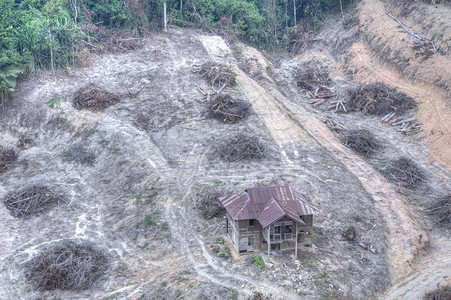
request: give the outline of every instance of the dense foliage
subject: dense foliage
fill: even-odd
[[[4,0],[0,0],[0,48],[2,64],[0,68],[0,87],[2,103],[9,92],[14,91],[16,78],[25,66],[27,70],[32,72],[38,69],[46,69],[52,71],[56,68],[76,64],[85,40],[93,41],[89,36],[92,32],[92,28],[105,27],[111,29],[127,29],[141,35],[151,28],[161,27],[163,18],[163,3],[167,2],[169,23],[181,26],[197,26],[208,27],[236,37],[261,48],[275,49],[286,45],[295,26],[301,21],[311,29],[318,29],[326,11],[339,9],[341,0],[169,0]],[[342,0],[344,6],[353,0]]]

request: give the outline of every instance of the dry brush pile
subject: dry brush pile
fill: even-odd
[[[427,214],[430,215],[435,225],[447,229],[451,229],[451,193],[446,196],[433,201],[427,206],[426,211]]]
[[[236,85],[236,75],[230,68],[225,65],[212,62],[207,62],[201,65],[197,65],[193,66],[193,71],[199,74],[209,82],[212,86],[222,88],[226,86],[231,87]]]
[[[348,111],[361,111],[365,115],[372,115],[383,116],[394,112],[398,115],[402,115],[406,111],[417,107],[417,104],[414,99],[401,92],[395,90],[382,83],[371,83],[360,85],[356,88],[348,90],[349,99],[346,103],[346,107]]]
[[[306,90],[310,92],[314,95],[318,94],[322,90],[330,91],[330,86],[333,82],[329,75],[329,73],[326,66],[320,66],[316,61],[312,60],[307,63],[300,68],[295,76],[296,83],[298,88]]]
[[[207,219],[210,219],[216,216],[220,215],[224,213],[224,208],[218,199],[228,193],[217,187],[203,187],[205,188],[198,188],[194,195],[195,208],[199,211],[200,215]]]
[[[0,174],[7,171],[9,169],[13,166],[16,161],[18,157],[18,155],[14,149],[1,149],[0,152]]]
[[[108,268],[108,260],[106,254],[87,241],[76,242],[69,240],[64,241],[52,244],[44,249],[25,266],[26,270],[26,277],[36,289],[43,291],[59,289],[66,290],[81,290],[88,289],[101,280]]]
[[[225,123],[237,123],[241,120],[247,118],[250,114],[250,109],[251,105],[246,101],[241,100],[233,98],[230,94],[219,94],[213,99],[209,105],[209,113],[210,117],[221,121]]]
[[[406,188],[414,190],[415,189],[425,182],[426,182],[425,177],[421,169],[411,160],[405,157],[400,158],[395,160],[390,161],[386,167],[382,170],[382,174],[391,182],[399,185]]]
[[[119,102],[119,96],[107,91],[100,88],[93,84],[90,84],[81,88],[76,92],[74,96],[73,103],[74,107],[80,110],[83,109],[88,109],[94,111],[101,111]]]
[[[259,159],[265,157],[266,151],[264,146],[257,137],[243,134],[239,134],[231,138],[225,139],[218,143],[215,148],[212,154],[212,158],[219,158],[222,160],[229,162],[234,162],[242,160]]]
[[[435,290],[430,292],[425,295],[424,294],[423,300],[447,300],[451,299],[451,286],[449,285],[445,286],[439,287]]]
[[[53,191],[49,187],[45,186],[37,185],[26,187],[14,192],[7,194],[3,200],[4,205],[10,212],[13,216],[18,217],[26,216],[40,212],[60,203],[66,203],[67,201],[64,196],[60,194]]]
[[[371,156],[378,148],[380,143],[369,130],[352,130],[345,133],[340,139],[343,144],[350,148],[357,153],[365,157]]]

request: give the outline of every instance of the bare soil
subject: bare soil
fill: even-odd
[[[0,207],[0,298],[27,299],[41,297],[116,299],[225,299],[235,297],[246,300],[257,292],[273,299],[297,299],[302,295],[310,299],[376,298],[397,299],[417,296],[436,287],[449,268],[449,238],[446,232],[435,230],[422,208],[449,192],[450,178],[449,169],[431,161],[447,163],[447,154],[443,147],[448,138],[441,136],[434,149],[426,129],[446,130],[444,123],[428,121],[421,113],[431,112],[419,97],[427,95],[431,105],[445,105],[445,90],[404,78],[398,69],[383,64],[361,38],[358,23],[351,26],[326,26],[316,42],[302,43],[301,55],[286,58],[274,65],[255,49],[244,45],[242,56],[235,58],[231,49],[221,37],[185,29],[171,28],[168,34],[151,34],[141,49],[119,54],[94,55],[92,66],[66,74],[31,78],[22,82],[9,110],[0,116],[0,146],[13,149],[24,136],[34,141],[30,146],[21,150],[14,166],[0,175],[0,199],[25,184],[56,186],[68,196],[68,204],[57,206],[27,218],[13,218],[5,207]],[[199,190],[238,192],[249,186],[290,184],[304,191],[321,212],[314,222],[315,239],[313,249],[302,249],[299,259],[294,259],[292,252],[260,253],[266,268],[260,268],[251,263],[251,255],[236,255],[225,233],[225,220],[221,214],[207,216],[199,207]],[[300,66],[313,58],[328,71],[339,97],[344,97],[351,80],[363,81],[374,77],[404,92],[419,102],[417,117],[423,124],[425,138],[400,136],[393,128],[379,122],[377,117],[358,114],[336,114],[320,106],[314,109],[307,103],[308,97],[295,82]],[[51,243],[66,240],[87,241],[106,251],[109,266],[105,275],[91,290],[75,292],[58,290],[43,292],[33,289],[23,267]],[[237,86],[226,86],[223,92],[252,103],[253,114],[232,124],[210,118],[208,101],[198,88],[213,93],[212,85],[192,69],[207,62],[219,63],[235,72]],[[379,171],[385,161],[407,155],[425,171],[426,184],[414,193],[388,182]],[[255,137],[265,148],[265,156],[255,160],[225,161],[211,158],[218,144],[241,134]],[[370,158],[362,158],[340,142],[340,135],[330,131],[322,121],[326,117],[350,130],[370,130],[382,144]],[[88,83],[119,96],[118,101],[101,111],[79,110],[72,105],[74,94]],[[67,149],[76,149],[78,144],[89,150],[89,163],[67,157]],[[379,1],[363,1],[362,10],[379,8]],[[357,235],[350,240],[344,236],[351,225]],[[48,99],[60,99],[51,105]]]
[[[450,74],[451,66],[451,59],[437,53],[424,62],[414,58],[415,54],[411,47],[413,40],[408,34],[399,31],[398,24],[385,14],[383,3],[379,1],[364,0],[360,6],[360,14],[361,22],[364,26],[362,30],[363,40],[353,45],[350,49],[348,54],[343,57],[341,68],[360,82],[383,82],[392,86],[412,97],[418,102],[419,106],[416,116],[423,126],[422,136],[430,151],[435,154],[433,159],[451,168],[451,123],[447,121],[451,116],[451,98],[449,93],[451,86],[451,78]],[[436,14],[424,14],[423,19],[435,23]],[[448,11],[448,21],[451,16],[451,12],[448,6],[443,6],[439,11],[443,14]],[[411,22],[414,29],[421,32],[421,28]],[[418,11],[411,11],[417,16]]]

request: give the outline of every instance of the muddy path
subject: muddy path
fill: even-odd
[[[411,264],[415,262],[416,257],[422,246],[419,236],[427,237],[426,233],[416,220],[417,214],[408,206],[405,198],[397,192],[395,187],[363,160],[342,144],[323,123],[311,115],[303,108],[290,102],[278,91],[276,86],[269,84],[264,88],[242,71],[238,70],[237,83],[251,102],[267,127],[281,148],[285,148],[285,139],[300,138],[310,143],[314,141],[327,148],[334,157],[346,165],[350,172],[357,176],[365,190],[374,198],[376,207],[384,214],[387,228],[386,237],[389,243],[386,254],[388,263],[391,267],[391,272],[394,282],[398,281],[408,275],[412,270]],[[213,60],[223,62],[222,54],[230,51],[224,41],[217,37],[203,36],[201,40]],[[285,138],[281,137],[284,128],[288,128]]]

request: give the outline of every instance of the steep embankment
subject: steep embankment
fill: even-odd
[[[451,89],[451,59],[440,53],[430,53],[427,44],[417,48],[418,44],[409,34],[402,30],[398,23],[388,16],[385,11],[383,2],[376,0],[364,0],[360,6],[360,20],[363,26],[363,35],[365,40],[355,43],[344,57],[341,63],[341,68],[353,74],[357,81],[384,82],[399,89],[415,99],[419,104],[416,116],[423,126],[424,141],[438,162],[444,164],[451,170],[451,121],[451,99],[450,95]],[[412,24],[411,30],[421,32],[422,27],[417,25],[407,17],[406,22]],[[434,24],[440,20],[433,21],[437,15],[423,15],[424,20],[428,20]],[[450,9],[444,6],[440,6],[444,12],[448,11],[451,16]],[[445,43],[438,42],[444,45],[444,49],[448,49]],[[437,25],[437,30],[445,27]],[[393,8],[393,15],[397,12]]]

